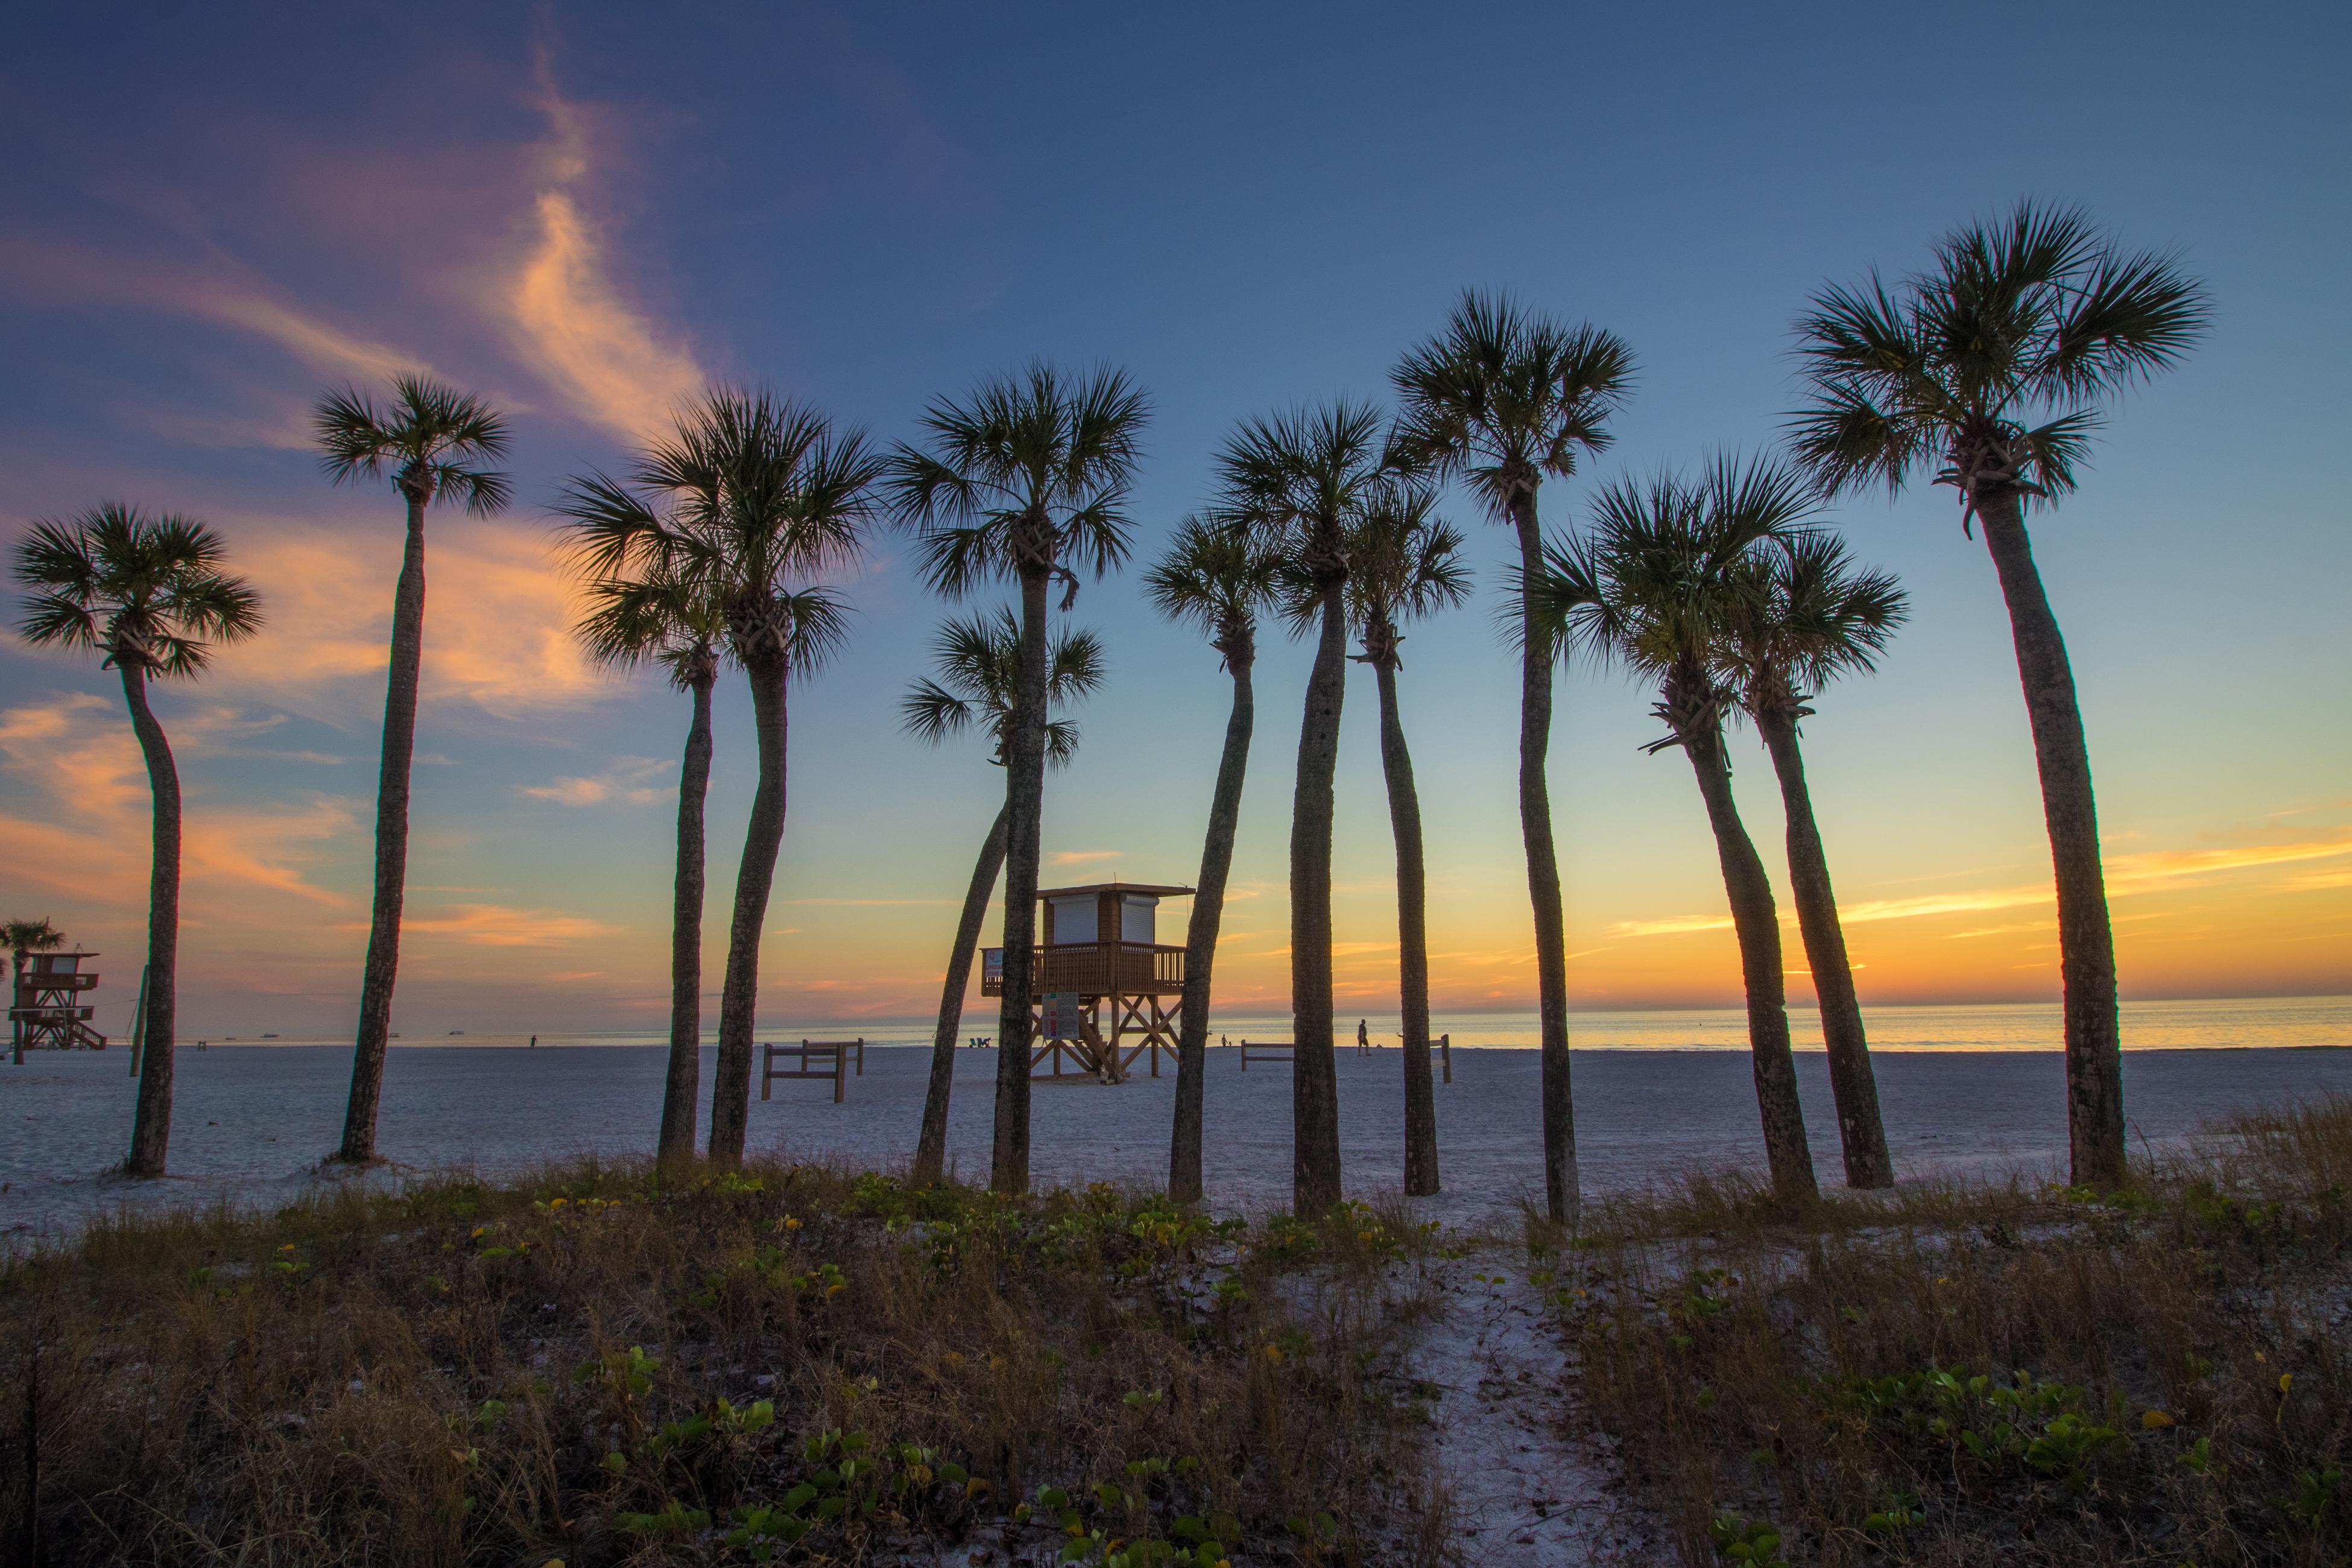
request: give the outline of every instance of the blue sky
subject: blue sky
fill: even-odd
[[[1205,492],[1213,448],[1238,416],[1342,393],[1382,396],[1389,367],[1471,285],[1619,331],[1640,358],[1640,389],[1594,479],[1769,444],[1790,401],[1788,322],[1823,281],[1912,268],[1940,232],[2027,195],[2083,204],[2127,246],[2173,247],[2213,289],[2214,331],[2184,368],[2122,401],[2079,495],[2033,526],[2084,696],[2129,995],[2352,989],[2346,507],[2331,459],[2348,410],[2347,15],[2338,7],[1299,7],[725,8],[695,16],[618,7],[149,8],[20,21],[0,79],[0,535],[116,495],[209,518],[270,595],[277,631],[165,707],[191,784],[190,1027],[345,1027],[355,994],[396,513],[388,495],[327,489],[299,441],[304,407],[321,387],[420,364],[514,411],[518,507],[497,525],[436,518],[404,1021],[419,1029],[494,1021],[625,1026],[659,1016],[679,700],[578,667],[541,509],[565,473],[605,465],[703,377],[766,383],[895,440],[930,399],[1034,356],[1127,366],[1157,405],[1135,507],[1139,560]],[[1878,678],[1829,695],[1807,733],[1812,776],[1868,999],[2039,998],[2056,990],[2038,799],[1999,595],[1947,491],[1842,506],[1857,552],[1902,574],[1916,611]],[[842,662],[795,697],[793,815],[766,962],[775,1017],[921,1013],[997,780],[971,747],[932,754],[897,733],[893,710],[940,614],[887,532],[850,582],[860,629]],[[1554,763],[1579,995],[1594,1005],[1727,1002],[1738,984],[1710,840],[1680,759],[1643,756],[1647,699],[1612,675],[1575,670],[1564,686]],[[1403,693],[1428,814],[1440,1005],[1516,1007],[1528,994],[1527,919],[1510,789],[1517,682],[1490,618],[1503,539],[1468,504],[1483,597],[1408,640]],[[0,646],[0,894],[121,953],[140,931],[144,791],[115,691],[96,669]],[[1054,782],[1046,840],[1072,879],[1190,879],[1226,698],[1213,654],[1142,609],[1133,570],[1078,600],[1112,654],[1078,765]],[[1237,1002],[1281,1004],[1286,820],[1304,651],[1269,646],[1224,967]],[[1371,1007],[1394,993],[1391,853],[1366,684],[1351,693],[1338,847],[1342,992]],[[751,784],[746,704],[728,690],[712,805],[714,897],[723,908]],[[1738,786],[1769,860],[1781,825],[1762,752],[1742,740]],[[1547,489],[1547,522],[1575,526],[1590,479]]]

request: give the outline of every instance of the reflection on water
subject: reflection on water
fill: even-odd
[[[2126,1049],[2352,1047],[2352,996],[2126,1002],[2121,1010]],[[2060,1011],[2056,1004],[1866,1007],[1870,1044],[1874,1050],[2054,1050],[2062,1044]],[[1570,1016],[1570,1040],[1579,1048],[1743,1049],[1748,1042],[1744,1012],[1726,1009],[1576,1013]],[[772,1039],[864,1037],[876,1046],[929,1044],[929,1021],[803,1022],[788,1020],[761,1024],[760,1037]],[[1539,1042],[1536,1014],[1438,1014],[1432,1027],[1461,1046],[1534,1047]],[[1233,1039],[1288,1039],[1292,1028],[1288,1016],[1218,1013],[1212,1032]],[[667,1042],[667,1031],[541,1032],[541,1045],[648,1045]],[[409,1046],[525,1047],[535,1037],[520,1032],[412,1035],[399,1043]],[[1822,1041],[1816,1010],[1792,1005],[1789,1016],[1798,1049],[1819,1049]],[[1363,1015],[1375,1043],[1393,1047],[1400,1035],[1396,1014]],[[993,1033],[995,1014],[976,1009],[965,1019],[964,1039]],[[1357,1016],[1343,1013],[1338,1024],[1342,1046],[1352,1038]],[[273,1043],[320,1045],[344,1041],[291,1037]],[[260,1043],[258,1026],[237,1043]]]

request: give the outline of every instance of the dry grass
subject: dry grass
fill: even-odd
[[[2076,1191],[1949,1187],[1827,1201],[1799,1215],[1775,1211],[1766,1195],[1721,1182],[1617,1209],[1592,1239],[1557,1252],[1558,1300],[1581,1361],[1581,1407],[1621,1454],[1635,1494],[1661,1515],[1685,1563],[2341,1564],[2352,1541],[2352,1100],[2337,1099],[2225,1127],[2195,1153],[2144,1167],[2131,1190],[2105,1197]]]
[[[1382,1281],[1413,1237],[1360,1207],[1324,1226],[1217,1224],[1109,1187],[1015,1201],[800,1165],[662,1180],[643,1170],[581,1167],[512,1187],[439,1181],[396,1196],[325,1196],[266,1218],[135,1218],[101,1223],[70,1247],[6,1264],[0,1285],[0,1559],[49,1563],[593,1563],[928,1561],[947,1543],[982,1544],[1000,1561],[1359,1563],[1371,1542],[1407,1539],[1433,1492],[1422,1440],[1375,1371],[1398,1314]]]

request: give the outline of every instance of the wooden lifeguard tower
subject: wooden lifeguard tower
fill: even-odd
[[[1118,1082],[1138,1054],[1150,1050],[1151,1075],[1158,1076],[1160,1049],[1175,1054],[1185,971],[1185,948],[1156,942],[1157,908],[1162,899],[1192,896],[1192,887],[1113,882],[1041,889],[1031,1069],[1046,1065],[1048,1078],[1094,1077]],[[1004,950],[995,947],[983,951],[982,995],[1003,995]],[[1065,1056],[1076,1066],[1065,1072]]]
[[[27,1049],[105,1049],[109,1040],[89,1025],[94,1008],[80,998],[98,985],[99,974],[80,968],[81,961],[99,956],[90,951],[28,953],[25,969],[16,975],[9,1014],[14,1051],[17,1061]]]

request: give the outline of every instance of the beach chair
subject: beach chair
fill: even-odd
[[[1245,1039],[1239,1044],[1242,1054],[1242,1070],[1245,1072],[1254,1056],[1260,1061],[1278,1060],[1290,1061],[1295,1059],[1295,1042],[1255,1042]]]
[[[847,1074],[854,1061],[856,1076],[863,1076],[863,1037],[848,1041],[801,1041],[797,1046],[763,1042],[761,1100],[770,1100],[772,1081],[782,1079],[830,1079],[834,1085],[834,1102],[845,1102]],[[778,1067],[779,1061],[794,1063],[791,1068]]]

